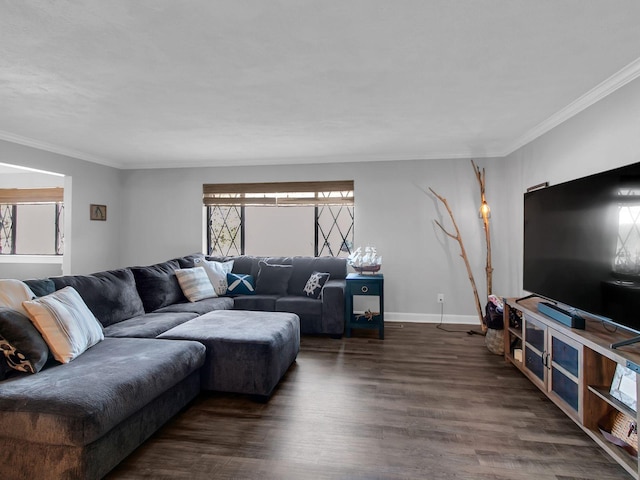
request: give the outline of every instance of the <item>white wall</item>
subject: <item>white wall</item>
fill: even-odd
[[[60,187],[64,187],[64,178],[56,175],[52,175],[43,173],[23,171],[25,173],[0,173],[0,188],[37,188]],[[0,162],[5,163],[1,159]]]
[[[437,292],[446,294],[445,320],[465,319],[474,321],[476,313],[469,281],[456,243],[444,236],[432,222],[436,217],[449,224],[445,211],[427,191],[429,186],[448,199],[458,222],[480,289],[484,293],[484,236],[478,215],[479,191],[469,159],[401,162],[383,162],[288,166],[140,170],[124,171],[123,203],[128,206],[123,213],[123,260],[125,264],[147,264],[202,250],[203,227],[202,200],[202,183],[294,181],[354,179],[355,183],[355,245],[375,245],[384,260],[382,272],[385,276],[385,309],[389,314],[402,313],[405,318],[438,320],[440,308],[436,301]],[[499,187],[491,178],[493,170],[490,160],[479,162],[487,165],[489,203],[493,189]]]
[[[447,198],[458,222],[482,297],[484,293],[484,236],[478,214],[478,187],[468,159],[288,166],[141,170],[122,171],[31,148],[0,141],[0,162],[56,171],[70,176],[72,185],[71,220],[71,258],[67,273],[84,273],[134,264],[147,264],[201,250],[204,224],[201,197],[202,183],[293,181],[354,179],[356,200],[355,245],[375,245],[384,258],[386,310],[390,317],[401,314],[405,319],[432,320],[439,318],[439,306],[435,300],[437,293],[445,293],[445,320],[474,319],[475,309],[467,275],[456,243],[442,234],[432,221],[437,217],[450,226],[445,210],[427,191],[430,186]],[[487,170],[487,197],[492,209],[494,293],[506,296],[522,294],[522,196],[527,187],[545,181],[555,183],[640,161],[640,80],[636,80],[543,136],[503,159],[484,159],[477,162]],[[109,209],[108,222],[89,222],[88,214],[89,203],[107,204]]]
[[[65,274],[82,274],[122,266],[121,255],[121,216],[123,205],[121,197],[122,189],[122,172],[116,169],[37,149],[0,140],[0,162],[4,163],[60,173],[65,175],[65,251],[69,254],[65,254],[63,269]],[[89,207],[91,203],[104,204],[108,205],[108,220],[105,222],[89,221]],[[39,277],[37,268],[29,267],[28,277]],[[43,267],[41,276],[48,276],[51,272]],[[4,275],[0,271],[0,278]]]
[[[509,220],[499,224],[497,235],[511,240],[500,248],[508,262],[500,267],[504,274],[497,286],[507,296],[519,296],[522,292],[523,195],[528,187],[547,181],[551,184],[555,184],[640,161],[640,79],[637,79],[534,141],[521,148],[501,161],[505,169],[506,179],[502,193],[505,197],[501,202]]]
[[[25,262],[16,260],[14,261],[5,261],[0,264],[0,278],[7,278],[24,280],[28,279],[52,277],[62,275],[62,267],[60,263],[53,263],[35,262],[23,263]]]

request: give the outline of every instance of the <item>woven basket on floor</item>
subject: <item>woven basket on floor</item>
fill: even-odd
[[[635,420],[634,420],[618,411],[614,419],[611,433],[618,438],[624,441],[633,447],[637,452],[638,446],[637,426]]]
[[[486,332],[485,339],[485,343],[489,351],[497,355],[504,355],[504,330],[500,330],[488,328]]]
[[[613,410],[600,420],[598,425],[601,432],[607,440],[621,447],[637,458],[638,444],[637,425],[635,419],[629,417],[618,411]]]

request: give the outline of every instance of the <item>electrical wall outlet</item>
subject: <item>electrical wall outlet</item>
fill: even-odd
[[[443,293],[438,293],[437,296],[437,302],[439,303],[443,303],[445,302],[444,295]]]

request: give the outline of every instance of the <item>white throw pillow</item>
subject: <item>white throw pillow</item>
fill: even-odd
[[[55,359],[62,363],[68,363],[89,348],[104,339],[102,326],[86,305],[76,290],[72,287],[66,287],[51,294],[29,301],[22,302],[31,320],[43,337],[50,349]]]
[[[234,261],[232,260],[225,262],[208,261],[201,258],[196,258],[194,261],[195,266],[203,266],[215,291],[218,296],[226,294],[228,285],[227,280],[227,273],[231,273],[233,267]]]
[[[181,288],[185,296],[190,302],[194,302],[208,298],[216,297],[217,295],[207,274],[204,268],[200,266],[199,267],[184,269],[179,269],[175,270],[175,273]]]
[[[22,302],[33,299],[35,296],[27,284],[21,281],[13,279],[0,279],[0,306],[6,307],[18,311],[27,317],[27,311],[22,307]]]

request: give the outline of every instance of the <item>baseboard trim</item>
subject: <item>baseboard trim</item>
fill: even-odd
[[[385,312],[385,322],[423,323],[440,323],[442,318],[442,323],[451,324],[479,325],[479,321],[477,316],[469,315],[461,315],[445,314],[441,316],[440,314],[422,314],[395,312]]]

